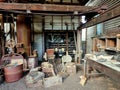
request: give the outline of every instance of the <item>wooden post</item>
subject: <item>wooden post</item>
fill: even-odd
[[[77,53],[77,63],[80,64],[81,62],[81,58],[82,52],[81,48],[82,50],[81,43],[81,35],[80,31],[82,31],[78,29],[77,32],[77,50],[78,48]],[[81,24],[80,20],[81,22],[81,18],[79,18],[80,25]]]
[[[2,48],[1,52],[2,50],[2,54],[0,55],[4,55],[5,53],[5,37],[3,35],[2,39],[1,43],[2,41],[1,45],[2,44],[1,50]],[[3,32],[4,30],[4,23],[3,19],[3,15],[1,13],[0,18],[1,23],[0,21],[1,25],[1,26],[0,30],[3,30],[3,31],[0,32]]]
[[[78,48],[77,53],[78,56],[77,63],[80,64],[81,56],[81,52],[82,54],[81,49],[81,37],[80,30],[77,30],[77,50]]]
[[[66,51],[70,52],[69,51],[69,47],[68,49],[69,46],[68,41],[68,24],[69,23],[65,22],[66,28]]]
[[[23,43],[25,47],[27,54],[30,55],[30,44],[31,46],[30,41],[30,27],[31,23],[29,19],[31,18],[25,17],[25,15],[18,15],[17,18],[17,42],[19,43]]]

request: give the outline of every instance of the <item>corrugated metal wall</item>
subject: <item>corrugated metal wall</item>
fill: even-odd
[[[73,26],[72,23],[74,22],[75,31],[77,28],[79,23],[78,22],[78,16],[75,16],[73,20],[71,17],[72,16],[45,16],[45,30],[66,30],[66,26],[65,23],[69,24],[68,25],[68,30],[73,30]],[[52,26],[51,24],[52,22]]]
[[[118,17],[113,19],[112,19],[108,21],[104,22],[104,30],[112,30],[116,28],[120,27],[120,17]]]
[[[62,30],[62,20],[61,22],[62,17],[58,16],[54,16],[53,19],[53,29],[56,30]]]
[[[33,25],[35,33],[36,32],[42,32],[42,16],[36,15],[33,16],[33,20],[34,24],[33,22],[34,25]]]
[[[45,30],[47,30],[51,29],[52,31],[52,25],[49,24],[52,22],[52,16],[45,16]]]
[[[96,26],[92,26],[92,27],[87,28],[87,40],[86,47],[87,45],[86,51],[87,49],[86,53],[92,53],[92,46],[93,42],[92,44],[93,40],[92,42],[92,36],[93,38],[96,32]]]
[[[108,7],[108,9],[110,9],[120,4],[120,0],[91,0],[85,5],[88,6],[96,6],[107,5]]]

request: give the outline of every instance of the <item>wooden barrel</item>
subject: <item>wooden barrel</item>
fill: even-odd
[[[5,80],[7,82],[13,82],[17,81],[21,79],[23,75],[23,64],[13,67],[6,67],[4,68]]]

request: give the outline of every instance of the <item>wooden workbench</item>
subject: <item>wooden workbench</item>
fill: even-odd
[[[93,68],[108,76],[112,79],[120,83],[120,67],[116,66],[115,63],[120,64],[120,62],[116,62],[114,63],[110,61],[100,62],[96,60],[88,59],[87,60],[87,64],[88,66]]]

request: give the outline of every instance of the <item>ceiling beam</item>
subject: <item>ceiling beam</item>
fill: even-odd
[[[37,11],[41,11],[56,12],[72,12],[76,11],[81,12],[86,12],[90,10],[94,9],[97,7],[85,6],[79,6],[71,5],[73,6],[69,5],[61,5],[47,4],[30,4],[16,3],[0,3],[0,9],[11,10],[26,10]]]
[[[84,25],[83,26],[82,28],[86,28],[100,23],[104,22],[116,17],[120,16],[120,5],[119,5],[114,8],[105,12],[104,13],[97,17],[95,17],[93,18]]]

